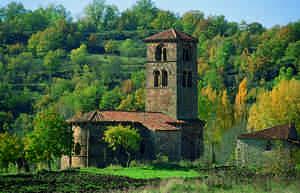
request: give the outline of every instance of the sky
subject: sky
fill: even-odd
[[[158,8],[171,11],[177,13],[182,14],[187,11],[192,10],[199,10],[205,13],[205,15],[223,15],[230,21],[240,22],[243,20],[248,23],[253,22],[259,22],[267,27],[271,27],[275,25],[284,25],[290,22],[300,20],[300,0],[152,0]],[[34,9],[42,6],[46,6],[51,3],[61,4],[69,10],[75,18],[83,15],[83,11],[85,6],[93,0],[0,0],[0,7],[4,6],[10,2],[15,1],[21,2],[28,9]],[[122,11],[130,7],[135,4],[136,0],[106,0],[106,4],[114,4]]]

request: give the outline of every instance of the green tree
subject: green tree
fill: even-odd
[[[110,91],[106,91],[103,95],[100,102],[99,107],[100,109],[107,110],[116,110],[119,105],[122,99],[122,95],[121,91],[119,87],[117,87]]]
[[[87,46],[85,44],[81,44],[79,48],[75,49],[72,50],[70,56],[71,60],[73,64],[77,64],[82,65],[86,63],[87,50]]]
[[[105,0],[93,0],[90,4],[85,7],[85,14],[87,18],[88,22],[92,23],[96,28],[98,30],[102,30],[105,11],[106,6],[105,4]]]
[[[26,114],[27,113],[22,113],[17,117],[19,118],[15,119],[14,123],[12,124],[13,132],[19,136],[24,137],[25,135],[33,130],[33,125],[32,123],[33,119],[32,115]]]
[[[141,136],[140,135],[137,130],[130,127],[131,126],[125,126],[119,125],[117,126],[112,126],[108,127],[108,129],[104,131],[104,136],[103,138],[110,148],[119,155],[123,153],[123,152],[126,153],[127,157],[127,163],[126,161],[127,168],[130,164],[132,154],[138,151],[140,147]]]
[[[109,57],[107,61],[107,62],[102,65],[102,73],[101,71],[102,78],[105,84],[109,85],[110,86],[114,86],[116,82],[119,82],[121,77],[121,66],[122,62],[120,58],[118,57]]]
[[[69,155],[71,151],[72,143],[72,132],[68,125],[65,121],[64,118],[59,115],[53,110],[47,110],[37,114],[34,120],[34,129],[32,133],[28,134],[25,141],[25,146],[26,158],[34,162],[42,162],[46,161],[48,165],[48,169],[51,170],[51,163],[54,159],[59,158],[63,155]]]
[[[45,55],[44,59],[43,64],[50,73],[50,78],[52,78],[52,74],[54,73],[58,70],[62,63],[64,58],[65,58],[66,54],[64,50],[58,49],[53,51],[51,50]]]
[[[116,29],[118,22],[117,24],[119,17],[119,12],[117,7],[113,5],[107,5],[104,13],[103,24],[103,28],[106,30],[115,30],[115,27]]]
[[[18,159],[22,157],[23,153],[23,144],[21,139],[15,135],[14,135],[7,133],[1,133],[0,136],[0,166],[6,169],[7,169],[10,163],[15,164],[16,164]]]
[[[120,18],[118,22],[118,30],[136,30],[138,25],[138,18],[137,18],[138,16],[131,10],[128,9],[123,12],[122,13]]]
[[[51,50],[62,49],[69,49],[70,43],[70,35],[71,31],[69,30],[70,26],[65,20],[58,20],[51,26],[47,28],[43,31],[40,31],[32,35],[28,41],[28,47],[35,55],[39,56],[43,56],[48,53],[47,52]],[[71,35],[75,37],[75,33]]]
[[[151,22],[151,26],[155,29],[161,30],[170,28],[174,26],[177,20],[176,16],[171,12],[169,11],[158,11],[158,13],[155,19]]]
[[[132,10],[135,15],[137,20],[137,24],[138,28],[143,29],[147,29],[151,28],[151,23],[156,16],[157,14],[158,9],[155,6],[153,1],[151,0],[138,0],[134,6],[133,5]]]
[[[191,11],[184,13],[184,14],[181,19],[181,24],[182,22],[183,29],[186,33],[193,34],[193,31],[194,33],[196,27],[200,20],[204,19],[204,14],[202,12],[198,11]]]
[[[8,4],[4,7],[0,8],[0,19],[5,21],[6,20],[11,20],[18,16],[23,14],[26,13],[26,9],[24,7],[22,3],[16,2],[12,2]]]
[[[109,40],[104,44],[105,52],[108,53],[116,53],[118,49],[118,42],[113,40]]]

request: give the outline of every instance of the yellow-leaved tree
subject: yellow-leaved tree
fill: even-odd
[[[286,124],[292,122],[290,121],[295,121],[298,129],[300,126],[300,80],[283,80],[275,87],[270,91],[266,91],[259,93],[256,103],[251,106],[249,113],[248,125],[247,128],[252,131],[253,130],[259,130],[276,125],[281,124]]]
[[[205,138],[207,144],[206,156],[210,163],[216,163],[216,149],[222,142],[222,138],[224,134],[232,127],[233,117],[232,110],[232,106],[228,97],[227,91],[225,90],[218,92],[209,85],[201,89],[201,94],[199,98],[200,105],[199,109],[201,118],[206,121]]]
[[[235,99],[235,111],[234,115],[236,123],[242,123],[243,120],[246,120],[247,110],[247,106],[246,102],[247,98],[247,78],[245,78],[240,82],[238,92]]]

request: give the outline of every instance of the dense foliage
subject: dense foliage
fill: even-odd
[[[37,122],[31,123],[41,110],[53,109],[66,119],[78,112],[86,112],[96,108],[124,110],[144,110],[144,74],[143,67],[145,60],[146,46],[141,40],[149,35],[171,27],[187,32],[198,39],[199,99],[199,117],[207,122],[207,140],[212,144],[219,144],[230,128],[237,127],[243,130],[254,127],[258,130],[281,123],[295,121],[300,129],[299,116],[299,96],[297,92],[300,76],[300,21],[267,29],[261,23],[231,22],[223,16],[205,16],[201,11],[195,10],[179,15],[170,11],[158,9],[151,0],[140,0],[131,8],[121,11],[116,6],[107,4],[104,0],[93,0],[84,10],[85,15],[75,20],[62,5],[51,5],[33,10],[25,9],[21,3],[13,2],[0,9],[0,132],[8,132],[23,137],[37,127]]]
[[[129,126],[125,126],[119,125],[117,126],[111,126],[106,130],[104,131],[104,135],[103,139],[114,152],[119,153],[125,152],[127,156],[127,162],[126,164],[128,167],[132,158],[131,155],[138,151],[140,147],[141,137],[137,130]]]

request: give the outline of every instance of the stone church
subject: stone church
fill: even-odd
[[[166,156],[171,160],[187,159],[192,160],[199,158],[203,150],[203,122],[198,119],[197,68],[197,39],[174,29],[170,29],[148,37],[144,41],[147,45],[146,82],[146,87],[145,91],[146,99],[146,108],[144,112],[104,111],[98,110],[82,114],[78,114],[68,120],[68,123],[72,125],[74,136],[74,150],[70,161],[68,156],[63,156],[61,160],[61,168],[67,168],[71,162],[73,167],[103,167],[113,162],[113,153],[102,139],[103,133],[108,126],[119,125],[130,126],[138,130],[142,138],[139,153],[138,151],[134,159],[143,160],[151,160],[155,159],[159,156]]]

